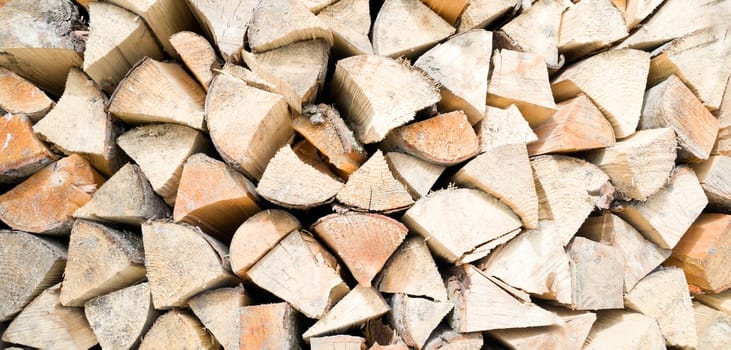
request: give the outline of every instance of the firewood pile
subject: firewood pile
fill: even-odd
[[[731,243],[731,0],[75,0],[0,0],[0,260],[0,347],[59,349],[458,349],[731,349]]]

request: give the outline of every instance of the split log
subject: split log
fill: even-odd
[[[564,246],[568,243],[594,208],[607,209],[612,201],[614,189],[609,181],[609,177],[598,167],[577,158],[553,155],[545,155],[532,158],[531,163],[539,204],[539,219],[552,219],[558,224],[559,230],[557,236]]]
[[[150,328],[157,317],[158,313],[153,307],[149,284],[145,282],[116,291],[91,299],[84,304],[85,315],[101,347],[111,349],[131,349],[138,346],[142,337]]]
[[[731,80],[730,78],[725,91],[722,103],[717,113],[719,120],[719,133],[712,154],[717,155],[731,156]]]
[[[513,328],[522,328],[552,325],[562,321],[553,314],[532,303],[519,300],[496,284],[486,275],[472,265],[466,264],[452,269],[447,281],[449,297],[455,306],[449,322],[452,328],[461,333]]]
[[[538,222],[538,201],[528,154],[524,145],[515,144],[499,146],[487,150],[470,161],[455,174],[452,179],[456,184],[465,187],[476,188],[496,197],[509,206],[521,219],[525,228],[532,229],[536,227]],[[512,174],[507,178],[505,174]]]
[[[455,33],[455,28],[433,11],[423,2],[419,0],[385,0],[374,22],[372,32],[372,42],[375,55],[385,56],[395,58],[402,56],[409,57],[417,57],[440,41]]]
[[[584,349],[587,350],[611,350],[619,348],[630,350],[661,350],[666,348],[662,334],[657,323],[654,319],[641,314],[622,310],[610,310],[597,313],[597,319],[588,336]]]
[[[114,91],[117,85],[136,62],[145,57],[159,60],[163,59],[163,53],[148,27],[141,18],[126,10],[115,5],[103,2],[94,2],[89,4],[90,28],[84,56],[83,69],[105,92],[110,93]]]
[[[712,294],[705,293],[697,294],[693,295],[693,298],[715,309],[725,313],[731,315],[731,290],[727,290],[718,294],[710,293]]]
[[[482,349],[483,343],[483,334],[478,332],[468,333],[459,333],[447,327],[440,327],[431,336],[422,349],[423,350],[477,350]]]
[[[370,286],[372,280],[381,270],[386,262],[406,237],[408,230],[404,225],[397,221],[384,215],[362,213],[347,213],[343,214],[332,214],[321,218],[313,224],[312,229],[320,239],[336,253],[348,268],[358,283],[365,286]]]
[[[692,302],[687,289],[687,282],[681,269],[669,268],[656,271],[642,279],[637,284],[625,297],[625,303],[627,308],[640,312],[657,320],[662,334],[665,339],[667,345],[671,346],[695,348],[697,342],[697,336],[695,326],[695,318],[693,312]]]
[[[175,34],[170,37],[170,43],[180,57],[183,62],[193,74],[206,92],[214,76],[213,70],[222,68],[213,48],[206,38],[196,33],[187,31],[183,31]]]
[[[643,104],[643,99],[650,62],[649,54],[638,50],[613,50],[598,54],[583,60],[569,67],[553,80],[551,88],[556,101],[562,101],[575,96],[582,92],[603,112],[612,125],[616,138],[624,138],[634,133],[639,122]]]
[[[727,178],[728,171],[731,169],[731,158],[724,156],[712,156],[707,160],[698,164],[694,164],[694,169],[703,188],[708,199],[708,204],[711,209],[727,212],[731,210],[731,183]]]
[[[318,337],[331,334],[338,331],[343,330],[362,325],[367,321],[378,317],[390,311],[390,307],[383,298],[378,291],[371,287],[367,287],[359,284],[347,294],[336,304],[327,313],[305,332],[301,335],[308,343],[312,337]]]
[[[292,215],[285,211],[273,209],[259,212],[246,220],[235,232],[230,245],[230,256],[232,269],[235,274],[244,279],[247,272],[259,259],[265,255],[292,231],[301,228],[300,222]]]
[[[172,310],[167,312],[158,318],[143,338],[139,348],[141,350],[150,350],[164,348],[191,349],[204,349],[211,350],[220,348],[220,345],[213,336],[211,336],[198,319],[191,315],[188,311],[178,310]]]
[[[393,325],[407,345],[414,347],[417,349],[422,349],[429,336],[447,314],[452,310],[453,306],[450,302],[441,302],[415,297],[410,297],[404,294],[394,294],[389,303],[391,310],[390,316],[392,325]]]
[[[335,99],[338,106],[352,126],[357,138],[362,142],[367,144],[382,141],[389,131],[412,120],[417,111],[435,104],[440,100],[440,96],[433,83],[422,74],[405,63],[379,56],[364,55],[351,57],[338,61],[331,83],[331,91],[336,92]]]
[[[58,242],[19,231],[0,230],[0,263],[3,267],[0,271],[0,279],[4,281],[0,286],[0,300],[4,300],[0,305],[0,321],[9,321],[29,303],[45,289],[61,281],[63,272],[67,259],[67,252],[65,247]]]
[[[248,69],[228,61],[217,73],[236,78],[244,82],[249,86],[269,92],[276,93],[276,86],[260,77],[255,73]]]
[[[189,298],[205,290],[232,284],[236,279],[230,272],[230,267],[227,258],[227,248],[202,232],[198,228],[180,224],[175,224],[158,221],[142,224],[142,232],[145,255],[145,265],[155,308],[162,309],[184,306]]]
[[[648,241],[633,227],[619,217],[605,211],[602,215],[588,218],[579,230],[579,235],[613,247],[623,256],[623,265],[624,291],[630,291],[640,279],[647,275],[669,257],[671,253],[669,250],[663,249]]]
[[[658,128],[654,129],[640,130],[628,137],[619,141],[614,145],[603,149],[588,153],[585,159],[601,168],[610,178],[617,192],[617,197],[624,199],[630,199],[645,200],[654,194],[664,186],[675,164],[677,145],[675,134],[671,128]]]
[[[75,153],[71,155],[45,167],[26,180],[0,196],[0,219],[13,229],[40,234],[59,235],[64,235],[69,233],[74,220],[72,216],[76,209],[88,202],[92,195],[104,180],[89,164],[85,159]]]
[[[621,11],[628,30],[634,28],[652,13],[664,0],[612,0],[613,4]]]
[[[206,97],[205,92],[197,82],[187,74],[182,66],[176,63],[170,63],[160,62],[150,58],[145,58],[132,67],[111,97],[108,109],[112,115],[125,123],[135,125],[153,123],[173,123],[185,125],[200,130],[205,130],[204,104]]]
[[[403,184],[396,180],[390,171],[388,164],[381,151],[377,150],[359,169],[352,173],[345,185],[338,192],[336,197],[339,202],[352,207],[357,210],[384,212],[390,212],[399,211],[407,208],[413,204],[413,200]]]
[[[80,13],[71,0],[58,1],[54,0],[18,0],[7,3],[0,12],[0,27],[5,28],[0,36],[0,65],[15,72],[56,96],[60,96],[63,91],[69,68],[81,66],[85,43],[77,31],[87,30]],[[88,49],[84,55],[89,55]]]
[[[698,302],[694,302],[693,306],[696,323],[696,329],[698,340],[696,349],[722,350],[731,347],[731,316],[713,309]]]
[[[218,1],[214,2],[207,0],[186,0],[191,11],[207,34],[215,43],[224,60],[228,62],[240,60],[240,52],[243,46],[243,39],[245,35],[255,7],[260,2],[256,0]]]
[[[460,17],[458,31],[463,32],[478,28],[484,28],[505,15],[510,12],[518,10],[520,1],[516,0],[470,0],[469,4]]]
[[[339,266],[336,259],[328,253],[313,237],[296,229],[277,244],[247,272],[247,276],[255,284],[291,304],[294,308],[310,318],[318,319],[324,316],[336,302],[342,298],[350,290],[339,275]]]
[[[529,53],[502,49],[493,56],[494,66],[488,86],[487,104],[497,107],[505,108],[513,104],[517,106],[523,116],[533,127],[549,119],[556,112],[557,108],[552,95],[546,64],[542,56]]]
[[[0,67],[0,110],[12,114],[25,114],[31,121],[36,122],[45,116],[48,111],[56,104],[44,92],[31,82],[11,71],[7,69]]]
[[[572,285],[572,299],[571,308],[579,310],[620,309],[624,306],[623,299],[623,274],[616,271],[624,271],[624,258],[619,249],[603,244],[592,241],[583,237],[575,237],[567,247],[567,253],[571,259]]]
[[[373,49],[368,35],[370,31],[371,23],[370,8],[369,1],[365,0],[339,0],[322,10],[316,15],[320,20],[330,28],[334,39],[334,44],[333,48],[336,54],[347,57],[364,54],[373,54]]]
[[[141,237],[132,232],[115,230],[96,223],[82,220],[76,220],[71,231],[68,252],[68,259],[64,273],[64,278],[59,299],[64,306],[71,306],[82,307],[87,300],[131,285],[144,279],[145,275],[143,246]]]
[[[678,244],[673,248],[672,255],[665,263],[665,265],[675,266],[684,270],[686,278],[691,285],[713,293],[719,293],[731,287],[731,272],[727,268],[731,260],[731,255],[724,247],[731,245],[731,215],[706,213],[700,216],[682,237]]]
[[[252,19],[247,30],[248,41],[253,52],[264,52],[301,41],[323,38],[331,47],[334,40],[329,28],[319,19],[299,0],[275,0],[271,1],[262,1],[258,3],[254,10]]]
[[[428,162],[407,154],[395,152],[385,153],[385,157],[393,176],[403,184],[414,199],[417,199],[427,195],[446,167]]]
[[[168,205],[174,205],[181,175],[185,162],[190,155],[208,151],[211,147],[205,135],[198,131],[183,125],[173,124],[154,124],[138,127],[127,132],[117,138],[117,143],[139,166],[149,181],[154,191],[163,198]],[[149,150],[156,150],[154,153]]]
[[[569,153],[609,147],[615,145],[614,129],[602,113],[584,94],[558,104],[557,111],[549,119],[533,128],[539,140],[528,144],[528,152],[531,156],[550,153]]]
[[[419,57],[413,65],[425,72],[429,77],[440,84],[441,99],[438,106],[444,112],[463,110],[469,120],[470,124],[474,125],[484,117],[484,109],[486,104],[487,88],[487,81],[492,51],[492,33],[484,30],[476,30],[454,36],[447,41],[434,47]]]
[[[69,72],[64,92],[57,104],[45,117],[34,125],[33,130],[40,138],[52,144],[54,148],[67,155],[78,153],[86,158],[98,171],[107,176],[114,174],[124,164],[125,158],[115,143],[118,130],[105,110],[106,98],[93,81],[85,73],[73,67]]]
[[[414,206],[405,213],[402,220],[411,230],[423,236],[427,241],[433,253],[450,262],[467,262],[476,260],[485,256],[490,251],[484,248],[494,248],[494,241],[499,241],[503,236],[508,235],[520,228],[521,224],[520,219],[506,206],[493,197],[479,190],[453,188],[435,192],[417,201]],[[474,251],[481,252],[485,255],[477,254],[470,254]]]
[[[519,350],[542,349],[554,349],[581,350],[596,318],[596,314],[589,312],[579,312],[556,308],[548,309],[556,314],[566,323],[552,326],[531,328],[498,330],[490,331],[487,333],[512,349]]]
[[[456,1],[440,0],[424,0],[423,2],[430,8],[439,15],[446,21],[451,25],[455,25],[457,21],[465,10],[470,4],[470,0],[460,0]]]
[[[501,30],[506,35],[512,46],[516,47],[522,51],[529,52],[542,57],[545,61],[547,66],[556,69],[560,68],[563,64],[564,58],[558,54],[558,46],[562,15],[569,3],[563,0],[541,0],[532,6],[524,9],[522,13],[500,28]],[[514,1],[516,9],[520,1]]]
[[[252,179],[258,180],[262,175],[268,162],[287,141],[293,135],[287,104],[282,96],[271,93],[249,86],[243,81],[229,76],[219,75],[214,80],[209,89],[206,100],[206,121],[213,144],[226,162]],[[240,118],[242,114],[246,114],[247,118]]]
[[[674,169],[666,186],[643,202],[638,201],[619,203],[613,207],[612,211],[633,226],[652,242],[665,249],[673,249],[682,236],[706,207],[707,199],[699,182],[693,171],[689,167],[679,166]]]
[[[374,283],[380,292],[402,294],[414,296],[423,296],[440,302],[447,300],[447,292],[439,272],[425,240],[420,237],[408,237],[391,257]]]
[[[267,166],[256,189],[257,193],[269,201],[278,205],[290,208],[303,209],[314,207],[330,202],[341,189],[343,184],[300,160],[288,144],[276,153]]]
[[[519,110],[516,105],[513,104],[504,109],[486,106],[485,111],[485,118],[480,121],[477,126],[478,133],[478,137],[480,141],[480,151],[484,152],[496,147],[513,144],[524,145],[538,140],[536,135],[528,123]]]
[[[565,54],[569,59],[584,56],[607,47],[616,42],[625,38],[629,35],[625,21],[619,9],[609,0],[595,0],[591,1],[584,1],[569,7],[562,16],[558,45],[559,52]]]
[[[252,72],[268,85],[263,90],[281,95],[287,103],[291,111],[298,113],[302,113],[302,96],[298,94],[294,87],[289,82],[282,79],[280,74],[276,74],[276,69],[274,70],[260,63],[255,55],[249,52],[243,50],[240,52],[244,62],[252,71]],[[281,49],[286,51],[287,46],[294,45],[297,43],[282,47]],[[273,49],[270,51],[278,50],[279,48]]]
[[[149,182],[137,165],[128,163],[119,170],[111,177],[94,193],[89,201],[73,213],[76,218],[102,222],[117,223],[136,226],[148,220],[164,218],[170,216],[170,210],[161,198],[155,194]]]
[[[19,181],[35,173],[50,163],[54,161],[57,157],[46,147],[44,143],[37,139],[33,131],[33,126],[30,120],[26,116],[22,115],[5,114],[2,118],[2,123],[0,123],[0,138],[3,142],[0,152],[0,183],[10,183]]]
[[[270,349],[298,349],[300,336],[296,311],[287,303],[275,303],[277,304],[253,305],[240,307],[240,320],[236,323],[240,325],[240,337],[237,341],[241,346],[233,349],[247,350]]]
[[[312,338],[311,341],[311,350],[365,350],[365,338],[346,335],[337,335],[335,336],[331,336]]]
[[[692,92],[677,76],[673,75],[661,83],[647,90],[639,125],[639,129],[647,129],[667,127],[671,128],[676,132],[679,148],[678,155],[680,159],[707,159],[709,156],[715,142],[719,127],[719,122],[703,105],[693,94]]]
[[[84,315],[84,309],[64,306],[59,302],[60,284],[56,284],[44,291],[18,314],[2,335],[2,341],[35,348],[83,349],[87,349],[97,344],[97,340]]]
[[[204,154],[200,153],[190,156],[186,162],[180,178],[173,215],[174,222],[183,222],[198,226],[205,231],[223,242],[227,243],[233,235],[235,230],[248,218],[261,210],[258,196],[255,190],[255,185],[240,173],[235,171],[222,162],[214,159]]]
[[[242,285],[230,288],[223,288],[207,291],[189,300],[188,304],[195,315],[201,322],[206,329],[220,342],[224,349],[239,349],[240,344],[241,322],[240,309],[244,306],[252,303],[252,301],[246,293]],[[245,342],[250,341],[245,338]]]

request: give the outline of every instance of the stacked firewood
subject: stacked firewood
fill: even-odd
[[[142,349],[598,349],[731,348],[731,268],[731,0],[106,0],[13,0],[0,3],[0,234],[0,347]]]

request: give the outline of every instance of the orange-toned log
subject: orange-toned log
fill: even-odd
[[[245,306],[240,308],[240,350],[279,349],[293,349],[298,348],[298,343],[300,335],[298,330],[297,315],[296,311],[287,303],[272,304]]]
[[[5,114],[0,123],[0,183],[15,182],[31,175],[57,158],[47,148],[44,144],[35,137],[30,120],[26,116],[19,115]]]
[[[54,102],[39,88],[29,81],[9,70],[0,67],[0,110],[14,114],[24,114],[34,122],[40,119],[54,106]]]

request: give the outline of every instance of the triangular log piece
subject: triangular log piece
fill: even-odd
[[[449,111],[462,110],[468,117],[470,124],[474,125],[484,117],[484,107],[486,103],[487,89],[487,81],[492,51],[492,33],[484,30],[475,30],[454,36],[447,41],[434,47],[419,57],[414,64],[440,85],[441,100],[438,106],[443,111]]]
[[[285,211],[276,209],[262,211],[248,218],[235,232],[230,245],[230,256],[232,269],[235,274],[244,279],[248,269],[256,263],[259,259],[265,255],[285,237],[291,232],[302,227],[297,218]]]
[[[361,337],[346,335],[333,335],[335,336],[330,336],[311,338],[310,345],[311,350],[330,350],[334,349],[343,350],[361,350],[365,349],[365,339]]]
[[[458,32],[465,32],[474,29],[484,28],[498,19],[510,12],[516,10],[519,6],[520,0],[470,0],[469,4],[460,17],[458,28]]]
[[[445,169],[445,167],[428,162],[407,154],[395,152],[388,152],[385,156],[392,174],[398,180],[403,184],[415,200],[427,195],[442,173]]]
[[[697,338],[697,349],[724,349],[731,348],[731,316],[713,309],[701,303],[694,302],[693,306],[696,323]]]
[[[512,349],[519,350],[548,349],[581,350],[596,318],[596,314],[589,312],[583,312],[571,311],[561,308],[554,307],[547,309],[557,314],[564,322],[563,324],[545,327],[497,330],[489,331],[488,334]]]
[[[600,311],[587,339],[584,348],[586,350],[612,350],[620,348],[628,350],[661,350],[666,349],[663,336],[656,321],[652,318],[637,313],[621,310]]]
[[[373,54],[373,50],[372,45],[368,36],[370,30],[371,24],[370,8],[368,0],[340,0],[320,11],[317,16],[324,23],[331,29],[334,39],[334,52],[344,57],[365,54]]]
[[[185,125],[200,130],[205,130],[204,104],[206,97],[205,91],[201,87],[179,64],[162,62],[149,58],[145,58],[133,67],[121,82],[111,98],[108,109],[113,116],[126,123],[134,125],[152,123],[173,123]]]
[[[535,127],[534,130],[539,140],[528,144],[528,151],[531,156],[549,153],[571,153],[612,146],[615,142],[614,131],[612,126],[597,107],[584,95],[579,95],[578,97],[559,103],[557,112],[544,122]]]
[[[0,271],[1,278],[3,282],[0,286],[0,300],[4,300],[0,305],[0,321],[9,321],[30,302],[45,289],[61,281],[63,272],[67,259],[66,248],[60,243],[49,239],[43,238],[20,231],[0,230],[0,264],[3,268]]]
[[[189,300],[188,304],[195,315],[202,323],[205,328],[212,333],[225,349],[239,349],[240,343],[241,323],[240,308],[244,306],[253,303],[242,286],[241,285],[231,288],[221,288],[208,291],[198,295]]]
[[[612,207],[612,211],[633,226],[652,242],[665,249],[673,249],[683,235],[705,208],[708,201],[694,172],[686,166],[679,166],[673,170],[667,184],[656,193],[643,202],[637,201],[618,203]]]
[[[390,170],[387,162],[382,152],[378,149],[359,169],[352,173],[344,187],[338,191],[336,198],[340,202],[359,210],[382,212],[392,212],[402,210],[413,204],[412,198],[403,184],[396,180]]]
[[[547,69],[543,57],[534,54],[503,49],[495,53],[493,60],[494,66],[488,86],[487,104],[497,107],[506,108],[513,104],[517,106],[523,116],[531,126],[536,126],[550,118],[557,110],[551,91]]]
[[[0,183],[11,183],[19,181],[33,174],[58,158],[48,149],[44,143],[37,139],[33,131],[33,126],[30,120],[24,115],[16,115],[7,113],[3,116],[0,125],[0,139],[3,142],[0,154]]]
[[[277,244],[246,273],[253,283],[286,301],[309,318],[319,319],[325,315],[335,303],[348,293],[349,289],[339,274],[339,266],[336,259],[331,255],[309,234],[295,230]]]
[[[287,103],[282,96],[248,86],[244,81],[225,75],[218,75],[210,86],[206,101],[206,120],[210,136],[216,148],[226,162],[252,179],[257,180],[261,177],[268,162],[293,134]]]
[[[425,241],[422,237],[413,236],[406,239],[398,250],[391,257],[374,283],[382,293],[397,293],[415,296],[423,296],[438,301],[447,301],[446,289],[436,265]]]
[[[538,200],[529,159],[525,146],[520,144],[514,144],[490,148],[470,161],[451,178],[457,185],[465,187],[476,188],[496,197],[509,206],[521,219],[525,228],[531,229],[536,227],[538,222]],[[505,174],[511,174],[507,178]]]
[[[188,0],[187,2],[191,11],[201,25],[207,36],[213,40],[222,56],[225,61],[239,61],[244,37],[253,14],[254,9],[260,0],[245,0],[214,2],[207,0]]]
[[[635,27],[647,17],[654,12],[654,10],[665,0],[611,0],[614,5],[619,9],[622,14],[626,24],[627,29],[629,30]]]
[[[453,329],[461,333],[483,331],[498,329],[523,328],[552,325],[564,322],[552,313],[532,303],[519,300],[496,284],[474,266],[466,264],[461,266],[453,268],[447,279],[447,284],[450,301],[455,304],[449,323]]]
[[[150,329],[144,336],[139,348],[141,350],[150,350],[166,348],[175,349],[198,349],[209,350],[220,349],[221,345],[218,342],[208,331],[201,322],[192,315],[189,311],[181,310],[171,310],[158,317]]]
[[[619,249],[581,237],[575,237],[567,247],[567,253],[571,259],[572,285],[572,298],[571,309],[583,310],[620,309],[624,307],[623,298],[624,275],[617,271],[624,271],[624,257]],[[629,264],[634,262],[626,262]]]
[[[524,8],[522,13],[500,28],[513,43],[512,44],[523,50],[543,57],[547,66],[557,70],[563,63],[564,58],[559,56],[558,49],[559,36],[561,25],[562,14],[570,3],[565,0],[541,0],[528,8]],[[512,3],[521,2],[513,0]]]
[[[81,13],[71,0],[20,0],[5,2],[0,16],[0,27],[5,29],[0,41],[0,51],[5,52],[0,58],[0,66],[13,71],[56,96],[62,95],[69,68],[81,66],[85,44],[83,37],[75,35],[74,30],[88,30]],[[87,51],[89,46],[87,40],[86,45]]]
[[[274,70],[265,66],[258,61],[255,54],[242,50],[240,51],[243,60],[247,67],[249,67],[254,74],[267,84],[265,87],[258,87],[254,84],[250,84],[246,78],[242,79],[250,86],[260,88],[270,93],[281,95],[287,103],[292,112],[302,113],[302,97],[288,81],[283,80],[279,74]],[[289,46],[294,44],[289,44]]]
[[[367,321],[378,317],[390,311],[390,307],[383,298],[378,291],[371,287],[367,287],[359,284],[336,304],[327,313],[305,332],[302,335],[305,341],[309,341],[313,337],[317,337],[334,333],[343,330],[362,325]]]
[[[214,76],[213,70],[222,68],[220,63],[212,46],[205,37],[193,32],[183,31],[175,34],[170,37],[170,42],[182,60],[198,81],[206,92]]]
[[[462,14],[471,3],[470,0],[459,0],[455,1],[447,0],[424,0],[423,2],[430,8],[439,15],[446,21],[451,25],[455,25]]]
[[[68,234],[74,221],[73,214],[78,208],[88,202],[97,188],[103,184],[104,180],[90,165],[85,159],[75,153],[38,171],[29,178],[0,196],[0,219],[11,228],[23,231],[41,234],[60,235]]]
[[[125,133],[117,138],[117,143],[139,166],[150,183],[154,191],[163,198],[168,205],[174,205],[180,179],[185,162],[190,155],[207,151],[211,149],[209,141],[203,133],[183,125],[173,124],[153,124],[135,128]],[[154,153],[149,150],[156,150]]]
[[[220,75],[226,75],[230,77],[236,78],[246,83],[246,85],[269,92],[276,93],[276,87],[271,83],[267,81],[249,69],[227,61],[221,69],[216,71]]]
[[[392,130],[382,144],[384,148],[403,152],[435,164],[446,166],[455,165],[475,156],[479,151],[478,137],[472,128],[466,115],[461,110],[441,114],[425,120],[412,123]]]
[[[261,210],[258,196],[255,190],[255,185],[242,174],[232,169],[227,165],[200,152],[189,157],[185,164],[180,179],[173,216],[175,222],[183,222],[201,227],[205,231],[223,242],[228,243],[238,227],[248,218]]]
[[[149,284],[145,282],[116,291],[91,299],[84,304],[85,315],[100,345],[106,349],[131,349],[137,347],[142,337],[149,329],[159,314],[153,307]]]
[[[62,306],[59,300],[60,284],[56,284],[45,290],[18,314],[2,335],[2,341],[35,348],[60,349],[87,349],[97,344],[97,340],[85,317],[83,308],[68,307]]]
[[[638,50],[611,50],[590,57],[570,66],[557,77],[553,79],[551,88],[556,101],[563,101],[575,96],[582,92],[603,112],[612,125],[616,138],[624,138],[634,133],[639,122],[643,104],[643,100],[650,59],[649,54]]]
[[[33,130],[42,139],[53,144],[55,149],[59,150],[65,154],[78,153],[88,159],[92,166],[105,175],[109,176],[115,173],[124,163],[125,158],[115,143],[118,130],[105,110],[106,98],[93,81],[84,72],[74,68],[69,71],[65,90],[58,103],[45,117],[34,125]]]
[[[512,144],[524,145],[538,140],[536,135],[515,104],[513,104],[504,109],[488,106],[485,107],[485,117],[477,124],[477,132],[480,144],[480,151],[485,152],[492,148]]]
[[[722,103],[717,113],[719,120],[719,132],[712,154],[716,154],[728,156],[731,156],[731,79],[729,79],[725,92]]]
[[[634,227],[617,216],[609,212],[605,212],[599,216],[589,217],[579,230],[578,235],[586,237],[594,241],[609,245],[617,249],[622,256],[625,263],[623,268],[624,290],[629,291],[635,286],[637,282],[652,271],[670,256],[671,251],[661,248],[644,238]]]
[[[89,4],[90,29],[84,55],[83,69],[105,92],[110,93],[114,91],[117,85],[136,62],[145,57],[161,60],[164,56],[156,40],[146,24],[140,17],[122,8],[112,4],[103,2],[93,2]]]
[[[483,334],[478,332],[466,333],[459,333],[446,326],[440,326],[437,330],[433,332],[431,336],[422,349],[423,350],[478,350],[482,349],[483,343]]]
[[[731,256],[724,247],[731,245],[731,215],[709,213],[701,215],[684,235],[672,251],[672,256],[666,261],[665,265],[675,266],[683,269],[687,280],[690,284],[712,293],[719,293],[731,287],[731,271],[727,268],[731,262]]]
[[[45,116],[48,111],[56,104],[47,96],[45,92],[29,81],[10,70],[0,67],[0,109],[6,113],[15,114],[25,114],[31,121],[36,122]]]
[[[552,219],[559,225],[558,239],[566,246],[587,217],[595,208],[604,209],[608,208],[613,199],[614,189],[607,175],[598,167],[581,159],[564,156],[550,155],[532,157],[531,162],[539,203],[539,219]]]
[[[674,130],[668,128],[659,128],[655,129],[640,130],[628,137],[617,142],[612,146],[591,152],[586,155],[585,159],[601,168],[610,178],[617,192],[617,197],[624,199],[646,200],[664,186],[674,166],[677,152],[677,143]]]
[[[140,236],[132,232],[115,230],[93,222],[82,220],[76,220],[71,231],[68,253],[68,260],[64,273],[64,281],[61,288],[60,301],[65,306],[73,306],[82,307],[87,300],[131,285],[144,279],[145,274],[143,244]]]
[[[385,0],[373,24],[372,41],[375,54],[395,58],[402,56],[411,57],[416,57],[453,33],[457,30],[420,0]]]
[[[415,112],[435,104],[441,99],[435,84],[418,71],[406,63],[379,56],[363,55],[342,59],[337,63],[331,84],[331,91],[337,91],[336,98],[337,105],[349,122],[359,140],[367,144],[382,141],[389,131],[414,119]]]
[[[340,257],[359,284],[366,286],[370,286],[373,277],[380,272],[386,262],[403,241],[409,230],[398,221],[384,215],[364,213],[346,213],[344,214],[332,214],[321,218],[313,224],[312,229],[325,244]]]
[[[145,265],[154,303],[156,309],[168,309],[186,305],[189,298],[205,290],[232,284],[235,278],[230,272],[230,268],[227,258],[227,248],[218,242],[201,232],[197,227],[158,221],[142,224],[142,232],[145,254]]]
[[[693,348],[698,344],[691,298],[688,292],[687,285],[683,270],[675,268],[660,269],[640,280],[637,284],[625,297],[625,303],[627,308],[640,312],[645,315],[656,319],[667,345],[672,346]]]
[[[471,189],[452,188],[435,192],[417,201],[414,206],[405,213],[402,220],[410,229],[426,238],[433,253],[450,262],[454,262],[469,254],[473,251],[521,227],[521,221],[508,207],[493,197],[479,190]],[[481,258],[476,256],[474,260]]]
[[[731,178],[728,178],[729,171],[731,171],[731,157],[723,156],[711,156],[708,160],[693,165],[695,171],[708,199],[710,208],[724,212],[731,212]]]
[[[394,294],[390,300],[389,304],[391,308],[391,323],[398,332],[407,345],[420,349],[423,347],[429,336],[442,320],[453,308],[453,304],[449,302],[443,302],[433,301],[423,298],[413,297],[403,294]]]
[[[580,2],[570,7],[563,13],[560,28],[558,46],[560,52],[566,55],[569,59],[583,56],[607,47],[629,35],[625,21],[619,9],[609,0],[594,0]]]
[[[236,322],[240,325],[240,339],[236,341],[241,345],[233,349],[248,350],[271,349],[299,349],[300,331],[296,312],[289,303],[277,303],[276,304],[250,305],[235,309],[240,311],[240,321]]]
[[[253,52],[262,52],[285,46],[296,42],[321,38],[326,40],[331,47],[334,40],[329,28],[319,19],[299,0],[273,0],[271,1],[260,1],[254,10],[253,15],[247,31],[248,42]]]
[[[698,300],[707,305],[715,309],[723,312],[731,316],[731,290],[727,290],[716,294],[711,293],[709,294],[704,294],[704,293],[693,295],[694,299]]]

